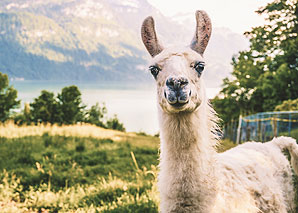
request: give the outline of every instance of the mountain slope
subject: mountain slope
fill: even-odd
[[[116,21],[108,19],[105,13],[105,18],[100,15],[97,16],[90,13],[87,15],[78,13],[81,7],[85,5],[83,1],[57,3],[50,1],[51,3],[34,1],[22,1],[24,4],[8,4],[1,7],[7,10],[0,14],[0,20],[3,24],[0,28],[0,43],[1,47],[0,70],[6,73],[11,77],[21,77],[27,79],[48,79],[59,80],[63,79],[86,80],[103,80],[107,79],[118,80],[126,80],[132,77],[142,79],[142,75],[136,71],[136,66],[146,63],[143,58],[145,54],[140,48],[140,44],[135,41],[133,34],[122,27]],[[93,6],[86,2],[87,6]]]
[[[151,15],[156,19],[157,29],[160,40],[170,43],[181,41],[186,45],[193,35],[194,25],[193,21],[185,21],[181,24],[176,20],[164,16],[145,0],[14,0],[12,4],[10,0],[1,0],[0,5],[0,71],[6,73],[12,78],[64,80],[114,80],[118,81],[137,80],[146,81],[149,75],[145,69],[146,61],[149,57],[141,41],[140,34],[140,27],[143,20],[146,16]],[[227,30],[215,29],[209,46],[206,53],[206,57],[209,62],[209,69],[213,71],[207,72],[205,77],[210,86],[218,86],[221,82],[221,78],[226,76],[231,70],[230,62],[232,54],[236,53],[246,45],[243,37]],[[222,44],[229,44],[229,46],[222,46]]]

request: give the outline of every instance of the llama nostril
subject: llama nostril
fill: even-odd
[[[189,96],[191,96],[191,89],[189,92]]]
[[[166,85],[170,88],[174,88],[175,84],[175,80],[173,78],[169,78],[168,80],[167,78]]]
[[[167,96],[165,90],[164,92],[164,96],[167,100]]]
[[[182,78],[178,81],[180,81],[181,86],[185,86],[188,85],[189,82],[188,79],[184,78]]]
[[[189,82],[187,78],[181,77],[177,78],[171,77],[166,80],[166,86],[171,89],[174,90],[178,90],[182,88],[183,88],[189,84]]]

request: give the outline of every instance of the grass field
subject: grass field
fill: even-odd
[[[158,157],[159,138],[143,134],[127,133],[104,129],[89,125],[59,126],[29,126],[19,127],[10,123],[0,126],[0,178],[0,206],[1,212],[130,212],[158,212],[159,200],[158,191],[156,186]],[[222,151],[233,146],[230,142],[225,141],[219,149]]]

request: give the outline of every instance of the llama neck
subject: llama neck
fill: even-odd
[[[189,113],[168,114],[160,111],[161,146],[159,185],[161,196],[161,204],[162,212],[182,212],[186,211],[193,212],[210,212],[210,204],[214,198],[216,193],[216,171],[215,164],[216,166],[214,143],[212,137],[210,121],[205,107],[202,107],[195,112]]]

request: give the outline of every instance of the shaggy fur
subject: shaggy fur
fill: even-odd
[[[198,51],[191,46],[186,48],[176,48],[160,49],[161,45],[151,43],[158,42],[154,28],[154,21],[145,22],[151,26],[143,26],[142,35],[146,32],[150,33],[143,36],[144,44],[150,45],[147,49],[155,56],[152,61],[152,65],[156,66],[161,70],[156,77],[159,118],[161,133],[161,143],[160,170],[158,183],[161,199],[161,212],[222,213],[274,212],[285,213],[294,211],[294,189],[292,179],[293,174],[287,158],[283,155],[282,150],[289,150],[294,171],[298,173],[298,147],[294,139],[287,137],[280,137],[264,144],[253,142],[249,142],[220,154],[216,152],[218,137],[217,117],[206,97],[204,83],[192,65],[197,61],[203,62],[202,54],[207,46],[206,36],[199,36],[203,33],[197,31],[193,42],[201,45]],[[169,78],[181,78],[188,79],[187,90],[189,93],[188,103],[180,107],[176,107],[170,104],[167,98],[169,87],[166,83]],[[199,17],[203,16],[206,23],[211,22],[204,11],[197,11],[197,23]],[[149,35],[155,35],[149,42],[145,42]],[[195,41],[201,37],[204,39]],[[202,22],[197,25],[202,26]]]

